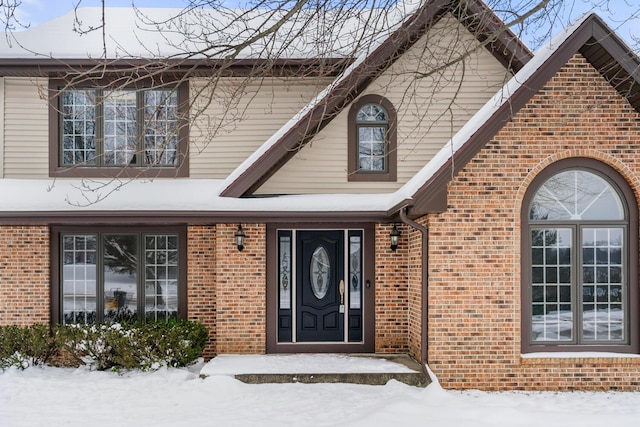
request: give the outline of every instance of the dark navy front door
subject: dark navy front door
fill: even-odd
[[[298,261],[296,302],[297,306],[296,315],[296,336],[298,342],[321,342],[344,341],[344,300],[345,296],[344,271],[344,232],[339,230],[299,231],[297,235],[297,255]]]

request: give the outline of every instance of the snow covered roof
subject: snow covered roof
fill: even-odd
[[[542,48],[536,54],[492,99],[475,114],[429,163],[396,192],[387,194],[356,194],[298,195],[255,198],[223,197],[232,179],[222,180],[196,179],[162,179],[101,182],[75,179],[41,180],[0,179],[0,192],[3,196],[3,202],[0,206],[0,218],[5,221],[18,220],[25,216],[82,214],[95,215],[102,213],[115,218],[119,215],[168,215],[183,215],[188,218],[225,216],[261,218],[274,213],[288,212],[299,216],[312,215],[367,219],[392,217],[398,208],[411,203],[412,215],[421,215],[432,211],[432,197],[446,187],[451,175],[452,162],[459,171],[501,128],[575,53],[580,52],[613,83],[615,78],[615,87],[640,112],[640,60],[595,14],[584,16]],[[277,139],[287,132],[291,122],[271,139]],[[258,153],[251,161],[258,163],[263,160]]]
[[[633,52],[597,15],[592,13],[584,15],[556,36],[545,46],[539,49],[531,60],[492,97],[441,149],[416,175],[397,191],[398,199],[412,199],[416,201],[413,207],[415,214],[427,213],[430,209],[428,205],[431,197],[440,193],[450,180],[452,167],[457,171],[461,170],[467,163],[520,109],[573,55],[580,52],[607,78],[618,92],[623,96],[640,112],[640,60]]]
[[[113,219],[120,215],[160,215],[159,220],[166,221],[168,217],[177,216],[210,218],[224,216],[237,216],[241,213],[246,216],[262,217],[279,212],[297,212],[301,214],[317,215],[341,213],[348,216],[350,212],[362,218],[362,212],[368,212],[373,217],[385,217],[394,197],[393,194],[380,195],[354,194],[332,195],[295,195],[264,198],[226,198],[218,195],[222,181],[213,179],[168,178],[164,179],[144,180],[137,179],[107,181],[84,179],[0,179],[0,192],[3,201],[0,205],[0,223],[11,219],[24,220],[24,216],[37,216],[44,213],[49,220],[56,215],[67,216],[71,214],[88,215],[105,214]]]
[[[102,7],[83,7],[47,22],[26,30],[2,34],[0,38],[0,58],[104,59],[161,58],[221,59],[231,57],[239,59],[260,58],[328,58],[353,57],[355,48],[387,37],[389,30],[416,6],[415,2],[400,3],[392,10],[349,10],[316,12],[310,9],[304,9],[285,19],[286,10],[277,11],[203,8],[150,8],[106,7],[104,11],[104,38]],[[254,41],[236,53],[233,46],[251,39],[261,32],[267,32],[267,36]],[[276,31],[269,33],[268,29],[280,21],[285,20]]]

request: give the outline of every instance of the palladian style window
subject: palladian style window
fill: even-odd
[[[533,351],[537,348],[543,350],[566,349],[567,345],[588,348],[629,348],[631,343],[638,344],[632,334],[637,333],[637,279],[630,274],[637,269],[637,250],[631,250],[631,246],[637,248],[637,231],[631,232],[629,201],[624,191],[606,174],[590,168],[571,167],[554,172],[538,180],[529,198],[526,213],[526,228],[522,255],[525,259],[523,275],[523,348]]]
[[[349,112],[349,136],[348,181],[396,181],[396,117],[395,110],[390,102],[384,97],[372,95],[367,95],[362,97],[354,103]]]

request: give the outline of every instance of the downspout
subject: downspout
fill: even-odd
[[[405,206],[399,210],[399,215],[402,222],[407,225],[421,232],[422,238],[422,269],[421,273],[422,301],[421,324],[421,364],[425,375],[429,378],[427,370],[428,356],[428,246],[429,240],[428,228],[408,218],[406,214],[407,207]]]

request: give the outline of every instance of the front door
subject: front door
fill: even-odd
[[[272,225],[267,228],[267,344],[267,351],[272,353],[295,352],[373,352],[375,347],[375,334],[374,241],[375,231],[373,225],[365,224],[331,228],[293,228],[286,225]]]
[[[345,310],[344,232],[339,230],[299,231],[297,235],[297,278],[296,306],[296,336],[298,342],[336,342],[345,340],[344,324]]]

